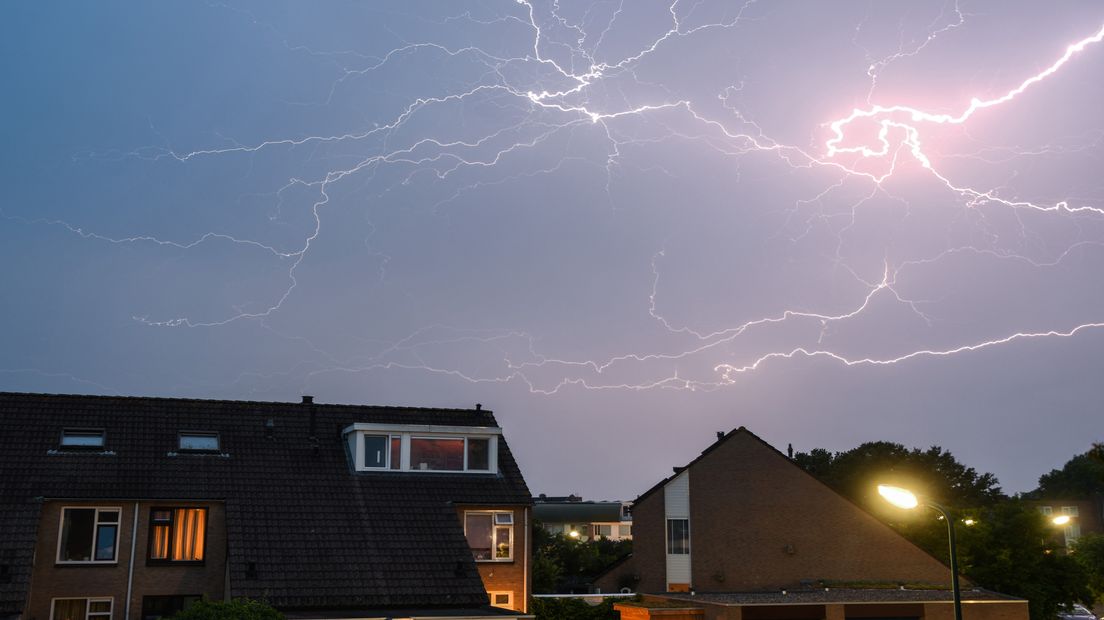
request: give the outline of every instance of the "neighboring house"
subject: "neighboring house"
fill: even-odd
[[[421,617],[502,617],[526,612],[530,588],[531,497],[499,426],[490,411],[359,406],[286,403],[0,393],[0,617],[30,620],[143,620],[170,615],[203,596],[216,600],[242,596],[265,600],[291,616],[302,618]]]
[[[689,615],[740,620],[883,618],[951,618],[950,569],[848,500],[833,491],[744,427],[721,436],[697,458],[637,498],[633,504],[634,555],[594,581],[601,592],[616,592],[630,585],[648,601],[662,601],[668,607],[653,610],[672,618],[674,605],[689,609]],[[967,620],[1027,620],[1027,602],[966,586],[962,596]],[[621,607],[623,618],[643,618],[654,612],[646,607]]]
[[[1068,548],[1082,536],[1087,534],[1104,532],[1104,502],[1099,495],[1092,499],[1071,500],[1067,499],[1040,499],[1032,502],[1042,514],[1050,520],[1060,516],[1068,516],[1070,521],[1055,528],[1056,539]]]
[[[534,498],[533,510],[535,518],[541,522],[547,531],[581,540],[594,540],[601,538],[617,541],[632,539],[631,503],[615,501],[583,501],[580,497],[573,495],[565,497],[550,497],[542,494]]]

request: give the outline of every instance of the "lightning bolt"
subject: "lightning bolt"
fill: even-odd
[[[526,51],[517,55],[431,41],[407,42],[376,56],[348,50],[328,52],[293,42],[244,10],[224,6],[277,36],[288,51],[323,59],[341,72],[319,99],[322,105],[334,102],[347,86],[418,55],[479,66],[479,77],[461,88],[411,97],[387,120],[359,130],[323,135],[276,137],[251,143],[191,150],[144,146],[127,154],[131,159],[187,166],[203,160],[339,147],[352,164],[301,174],[273,191],[279,199],[292,190],[307,192],[311,225],[294,248],[213,230],[192,239],[173,240],[142,234],[115,237],[57,219],[0,215],[25,225],[57,227],[87,241],[120,245],[141,244],[190,252],[214,244],[228,244],[266,255],[283,266],[287,284],[258,310],[204,318],[182,316],[134,318],[149,327],[223,328],[242,321],[258,321],[276,338],[302,343],[318,361],[289,368],[285,375],[309,378],[324,374],[410,370],[475,383],[521,382],[534,394],[553,394],[568,387],[601,390],[719,390],[767,364],[798,358],[824,359],[846,366],[881,366],[958,355],[1029,340],[1070,338],[1104,327],[1104,321],[1027,331],[880,356],[849,353],[827,346],[835,329],[852,323],[883,303],[899,307],[928,326],[938,321],[929,310],[934,300],[912,298],[899,283],[909,271],[967,256],[1013,262],[1033,270],[1055,269],[1071,256],[1104,248],[1104,241],[1078,239],[1051,259],[1039,260],[1016,252],[959,244],[915,260],[883,257],[880,278],[849,266],[844,244],[873,202],[883,200],[914,208],[891,187],[906,163],[915,163],[942,187],[961,199],[968,217],[985,218],[981,206],[1075,218],[1077,223],[1104,215],[1104,207],[1058,200],[1049,203],[1004,197],[1000,187],[976,187],[940,167],[956,155],[938,156],[927,147],[930,132],[940,127],[963,126],[992,108],[1013,105],[1027,90],[1042,88],[1046,81],[1104,40],[1104,27],[1066,47],[1063,55],[995,97],[974,97],[951,112],[932,112],[907,104],[874,104],[880,75],[900,60],[924,55],[941,38],[965,28],[968,16],[956,3],[929,23],[926,36],[864,67],[870,86],[863,106],[812,131],[824,134],[812,147],[774,138],[737,103],[746,83],[729,86],[709,100],[697,99],[641,77],[646,62],[682,42],[748,28],[759,18],[754,0],[728,10],[721,18],[702,22],[692,20],[699,4],[670,3],[664,30],[620,56],[606,51],[628,9],[622,0],[602,20],[594,7],[580,18],[568,17],[559,5],[516,0],[517,11],[485,18],[467,11],[441,19],[442,26],[463,23],[528,32]],[[666,247],[655,252],[650,261],[651,288],[640,292],[648,316],[667,339],[655,350],[620,352],[597,360],[542,354],[544,337],[521,328],[484,329],[438,324],[421,327],[390,342],[365,342],[363,355],[340,356],[300,335],[276,330],[270,323],[300,285],[300,268],[322,237],[334,189],[354,183],[368,185],[380,201],[395,188],[418,183],[440,183],[450,189],[433,207],[439,211],[463,196],[527,178],[556,175],[584,159],[565,155],[546,165],[521,164],[520,173],[508,167],[567,137],[595,130],[607,149],[602,165],[607,199],[613,205],[617,176],[627,151],[681,141],[738,161],[752,156],[772,160],[794,174],[825,175],[824,189],[794,202],[775,238],[795,244],[826,227],[837,239],[833,265],[853,290],[848,302],[834,309],[789,307],[715,328],[694,327],[664,314],[663,266],[669,255]],[[419,134],[415,123],[431,114],[469,103],[495,110],[504,120],[497,129],[466,138]],[[467,368],[440,352],[472,347],[482,352],[482,363]],[[381,170],[409,170],[392,184],[377,180]],[[770,334],[785,325],[801,336],[785,335],[770,343]],[[274,379],[274,374],[244,372],[237,380]],[[876,130],[873,142],[853,137],[872,125]],[[626,85],[639,86],[644,95],[626,93]],[[716,362],[727,356],[743,358],[738,362]],[[657,163],[654,173],[673,175]],[[769,344],[742,345],[753,338]],[[786,239],[793,225],[801,232]],[[788,346],[793,337],[808,341]]]

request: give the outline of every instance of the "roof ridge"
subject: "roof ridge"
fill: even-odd
[[[15,397],[61,399],[84,399],[146,401],[186,402],[211,404],[212,403],[266,406],[297,406],[305,403],[293,401],[269,401],[153,396],[77,394],[71,393],[64,394],[48,393],[0,391],[0,398]],[[345,409],[368,409],[410,411],[476,412],[493,414],[493,410],[482,408],[459,408],[356,404],[340,403],[321,403],[315,402],[309,404],[322,408]]]

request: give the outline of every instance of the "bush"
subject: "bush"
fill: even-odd
[[[213,601],[206,599],[195,603],[173,616],[173,620],[286,620],[284,615],[266,603],[245,598],[241,598],[230,601]]]

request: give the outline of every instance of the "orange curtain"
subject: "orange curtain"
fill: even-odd
[[[176,561],[203,561],[204,554],[206,519],[206,509],[181,508],[175,510],[172,552],[172,559]]]

